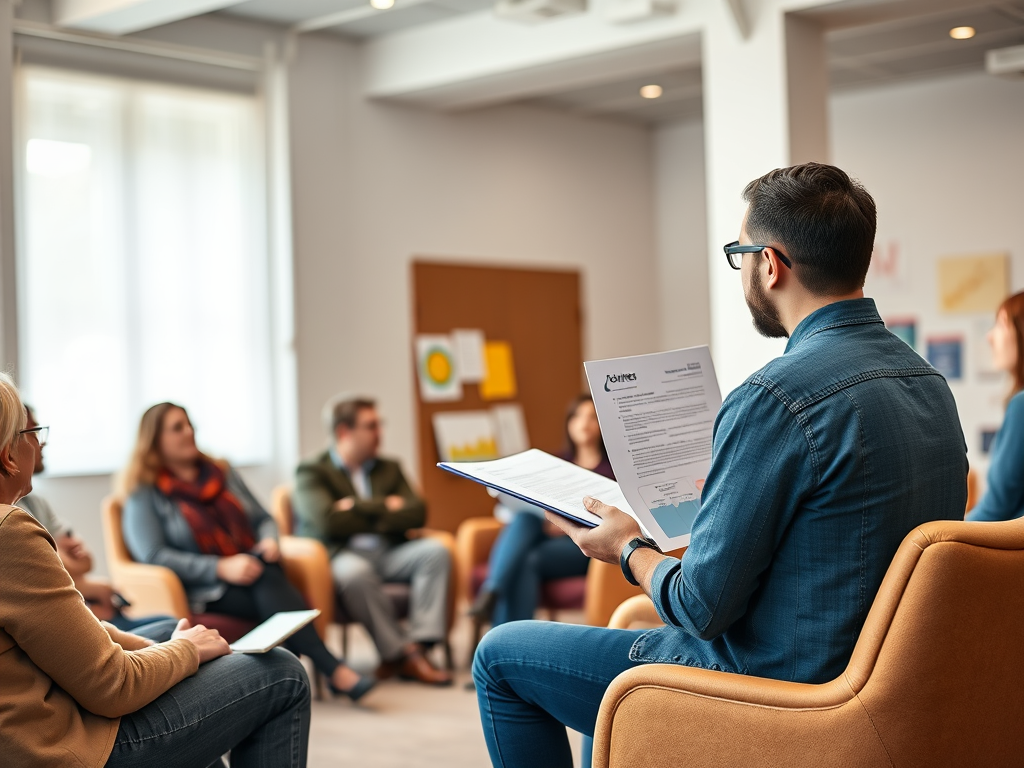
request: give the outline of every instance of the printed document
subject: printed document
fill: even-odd
[[[723,401],[707,345],[655,354],[587,362],[585,367],[609,458],[617,480],[632,513],[664,551],[688,546],[693,522],[700,508],[700,496],[711,462],[713,424]],[[587,493],[613,506],[620,506],[593,491]]]
[[[629,506],[615,481],[537,449],[532,449],[515,455],[493,461],[479,462],[440,462],[438,466],[450,472],[465,477],[516,499],[554,512],[589,527],[599,525],[600,519],[585,509],[582,502],[584,496],[589,495],[629,512]]]

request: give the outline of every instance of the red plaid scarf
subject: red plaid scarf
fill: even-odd
[[[256,543],[252,528],[240,502],[226,487],[225,473],[212,462],[201,460],[199,475],[195,482],[184,482],[165,469],[161,470],[156,480],[156,488],[178,503],[181,512],[191,529],[200,552],[224,557],[250,551]]]

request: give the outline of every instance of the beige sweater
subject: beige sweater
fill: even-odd
[[[194,645],[184,639],[146,647],[146,641],[98,621],[91,613],[59,559],[52,539],[36,520],[20,509],[0,504],[0,763],[6,766],[103,766],[112,750],[121,717],[144,706],[199,669],[199,657]]]

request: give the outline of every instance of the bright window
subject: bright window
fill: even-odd
[[[19,375],[25,395],[51,429],[46,461],[51,474],[106,473],[125,464],[144,408],[168,399],[189,409],[201,448],[240,464],[263,464],[272,458],[271,390],[262,104],[258,97],[25,67],[21,72],[18,117],[20,134]]]

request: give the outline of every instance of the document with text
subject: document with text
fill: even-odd
[[[603,476],[537,449],[530,450],[497,460],[477,462],[439,462],[439,467],[525,502],[551,511],[589,527],[599,525],[600,519],[585,509],[582,502],[585,496],[590,495],[629,512],[629,506],[617,483]]]
[[[701,493],[711,463],[713,424],[723,401],[708,346],[702,346],[653,354],[588,362],[585,367],[608,455],[619,487],[633,514],[664,551],[688,546],[691,528],[699,510]],[[589,494],[609,504],[617,505],[592,490]]]

